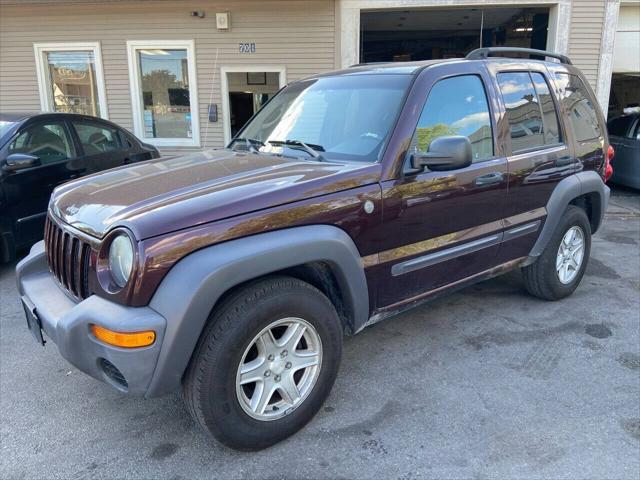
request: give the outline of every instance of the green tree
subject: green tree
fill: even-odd
[[[445,124],[437,124],[430,127],[418,127],[417,132],[417,143],[416,145],[417,151],[426,152],[431,142],[436,138],[444,136],[455,135],[458,133],[458,129]]]

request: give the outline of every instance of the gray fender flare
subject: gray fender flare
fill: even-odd
[[[159,358],[146,397],[153,397],[178,389],[183,375],[210,313],[220,297],[231,288],[249,280],[280,270],[311,262],[323,261],[330,265],[338,280],[345,302],[353,314],[354,325],[364,324],[369,316],[369,301],[367,285],[360,253],[351,238],[341,228],[325,225],[311,225],[260,234],[211,246],[195,252],[180,260],[169,272],[163,280],[148,305],[168,321]]]
[[[542,231],[531,251],[527,264],[533,263],[543,252],[550,240],[567,207],[572,200],[585,194],[594,193],[598,195],[599,200],[597,208],[593,213],[595,218],[593,220],[595,226],[593,233],[598,229],[601,224],[609,201],[610,191],[599,174],[594,171],[582,171],[560,181],[553,191],[546,205],[547,215]]]

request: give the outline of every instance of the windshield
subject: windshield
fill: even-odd
[[[378,160],[383,146],[391,131],[412,77],[408,75],[356,75],[319,78],[294,83],[284,89],[268,103],[247,125],[232,143],[234,148],[253,150],[266,153],[279,153],[298,156],[302,155],[319,160],[348,160],[374,162]]]

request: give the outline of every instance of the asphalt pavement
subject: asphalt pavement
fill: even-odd
[[[195,426],[177,394],[151,400],[131,399],[77,371],[60,356],[54,344],[39,347],[28,332],[15,287],[14,265],[0,266],[0,478],[54,478],[77,479],[155,478],[178,479],[215,478],[383,478],[387,479],[450,478],[559,478],[640,479],[640,195],[629,190],[615,190],[603,229],[593,239],[592,254],[586,275],[574,295],[560,302],[543,302],[525,294],[518,271],[493,279],[380,323],[345,341],[344,357],[336,386],[321,412],[304,430],[282,443],[259,453],[236,453],[215,442]]]

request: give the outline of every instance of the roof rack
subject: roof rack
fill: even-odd
[[[479,48],[467,53],[466,58],[472,60],[485,59],[495,54],[503,53],[512,54],[517,53],[531,55],[535,55],[554,58],[560,60],[560,63],[570,65],[572,64],[571,60],[566,56],[561,54],[542,50],[516,47],[489,47],[485,48]]]

